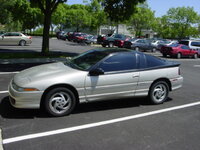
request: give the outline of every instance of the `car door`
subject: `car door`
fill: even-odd
[[[124,54],[120,53],[122,54],[117,54],[108,58],[98,65],[97,68],[103,70],[104,74],[96,76],[87,75],[85,85],[86,94],[87,101],[91,101],[103,99],[112,99],[116,98],[133,96],[136,89],[139,78],[139,72],[136,71],[138,66],[136,59],[136,56],[133,54],[130,55],[130,53]]]
[[[9,45],[9,44],[11,37],[11,33],[6,33],[2,35],[0,43],[2,45]]]
[[[190,56],[191,54],[190,55],[191,51],[189,47],[184,45],[185,46],[181,46],[182,51],[181,49],[182,53],[182,55],[185,56]]]

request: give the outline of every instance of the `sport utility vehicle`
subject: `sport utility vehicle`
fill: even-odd
[[[197,50],[198,50],[198,54],[200,55],[200,40],[182,40],[178,43],[181,44],[183,44],[187,46],[192,49]]]

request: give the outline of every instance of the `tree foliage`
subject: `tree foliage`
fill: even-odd
[[[103,0],[102,3],[103,8],[104,6],[104,10],[108,15],[108,16],[111,20],[112,21],[116,22],[117,23],[122,22],[120,21],[128,20],[133,13],[135,13],[136,9],[136,6],[140,3],[142,3],[146,0]]]
[[[192,7],[179,7],[175,8],[170,8],[167,13],[167,14],[158,19],[157,26],[156,30],[161,37],[166,38],[176,38],[180,39],[192,36],[196,36],[199,35],[198,26],[198,25],[200,22],[200,16],[194,10]]]
[[[136,37],[138,37],[142,36],[142,30],[147,29],[145,30],[149,30],[152,29],[155,23],[155,19],[154,12],[149,8],[147,4],[142,4],[144,5],[139,5],[136,10],[138,11],[132,15],[128,21],[127,25],[131,27],[129,28],[134,32]]]

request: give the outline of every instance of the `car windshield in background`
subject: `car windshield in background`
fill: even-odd
[[[179,44],[182,44],[188,46],[189,45],[189,41],[180,41]]]
[[[178,47],[180,45],[178,44],[173,44],[169,45],[169,47]]]

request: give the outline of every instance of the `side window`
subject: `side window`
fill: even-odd
[[[191,42],[191,46],[193,46],[200,47],[200,42]]]
[[[163,60],[158,58],[154,56],[148,55],[146,55],[146,67],[148,68],[160,66],[165,65],[165,62]]]
[[[181,48],[185,50],[188,50],[190,48],[187,46],[182,46]]]
[[[137,69],[136,58],[135,54],[129,54],[131,53],[124,54],[125,53],[121,54],[117,54],[113,56],[110,57],[100,64],[99,67],[103,69],[106,72],[120,71],[129,70]]]

